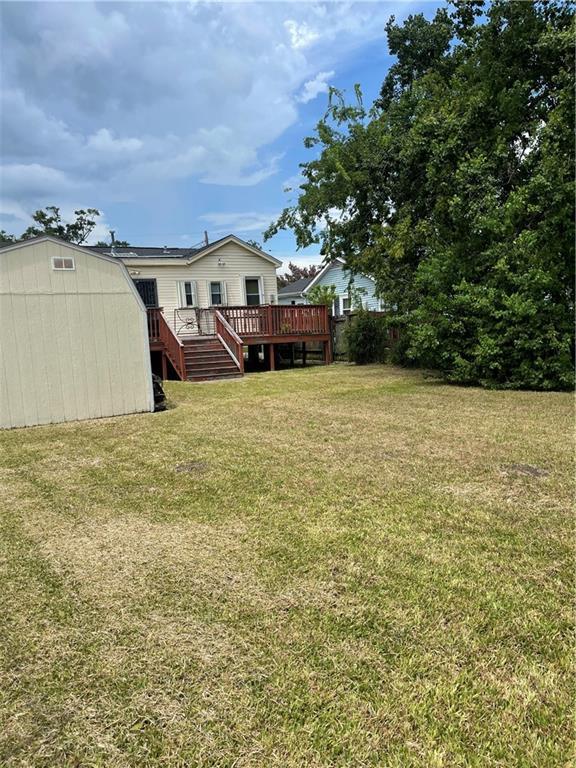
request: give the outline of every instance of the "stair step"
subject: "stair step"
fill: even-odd
[[[183,345],[186,347],[195,347],[215,345],[216,346],[220,345],[220,341],[215,338],[209,338],[211,339],[193,340],[187,339],[183,340]]]
[[[190,360],[207,360],[223,358],[223,359],[227,358],[230,359],[230,356],[228,352],[224,350],[217,350],[209,352],[189,352],[185,351],[184,354],[185,359]]]
[[[226,357],[206,359],[194,359],[192,358],[184,360],[187,367],[210,366],[235,365],[234,361],[228,356]]]
[[[237,371],[239,367],[231,361],[228,363],[200,363],[200,365],[186,365],[186,371]]]
[[[222,380],[242,378],[242,375],[238,372],[234,373],[223,374],[209,375],[203,375],[205,374],[197,375],[187,375],[187,380],[194,382],[206,381],[217,380]]]
[[[218,352],[218,350],[223,349],[222,344],[196,344],[192,345],[188,345],[184,347],[184,352],[190,352],[193,354],[199,354],[202,352]]]

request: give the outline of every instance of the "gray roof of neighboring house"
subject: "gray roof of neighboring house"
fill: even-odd
[[[278,290],[278,295],[284,295],[301,294],[312,281],[312,276],[307,278],[302,278],[298,280],[288,284]]]

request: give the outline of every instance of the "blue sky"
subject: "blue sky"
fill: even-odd
[[[231,231],[241,237],[262,240],[262,231],[290,200],[283,188],[298,177],[298,165],[314,155],[302,145],[325,108],[328,83],[352,94],[354,83],[361,83],[367,104],[375,97],[392,59],[387,52],[384,25],[392,13],[399,19],[417,11],[431,17],[440,3],[394,2],[128,3],[1,3],[1,125],[0,228],[18,235],[30,223],[29,214],[43,205],[58,204],[67,217],[77,207],[97,207],[104,213],[94,236],[101,239],[110,227],[123,239],[137,245],[189,245],[199,242],[206,229],[212,241]],[[317,247],[297,254],[292,235],[285,231],[265,244],[265,248],[285,262],[311,263],[319,260]]]

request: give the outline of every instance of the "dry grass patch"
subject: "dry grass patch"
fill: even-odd
[[[2,498],[0,571],[4,616],[0,639],[0,766],[19,766],[323,767],[328,766],[557,766],[568,762],[572,738],[569,720],[573,697],[571,592],[572,398],[564,394],[492,392],[443,386],[416,373],[389,368],[339,366],[250,376],[241,381],[200,386],[176,382],[167,388],[174,407],[163,413],[0,433],[0,490]]]

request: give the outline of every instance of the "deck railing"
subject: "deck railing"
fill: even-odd
[[[330,335],[330,327],[328,307],[319,305],[285,306],[279,305],[258,305],[254,306],[222,306],[207,308],[192,308],[188,310],[193,321],[189,327],[180,317],[180,327],[175,319],[175,326],[178,330],[178,335],[166,321],[161,308],[151,308],[147,311],[150,342],[165,343],[173,354],[177,354],[177,349],[174,342],[179,342],[178,336],[202,335],[215,335],[219,332],[216,327],[216,315],[220,314],[222,324],[224,320],[231,330],[224,329],[226,333],[232,332],[242,339],[258,337],[264,339],[268,337]]]
[[[239,369],[240,373],[244,373],[244,362],[243,345],[242,340],[225,318],[220,311],[215,310],[214,315],[214,321],[216,334],[221,342],[225,347]]]
[[[165,353],[181,380],[186,380],[186,369],[183,345],[165,319],[161,307],[156,308],[148,308],[147,312],[149,341],[152,343],[161,344],[163,353]]]
[[[270,305],[259,305],[257,306],[224,306],[219,308],[220,312],[240,337],[261,336],[317,335],[330,333],[328,310],[327,306],[315,305],[292,306]]]

